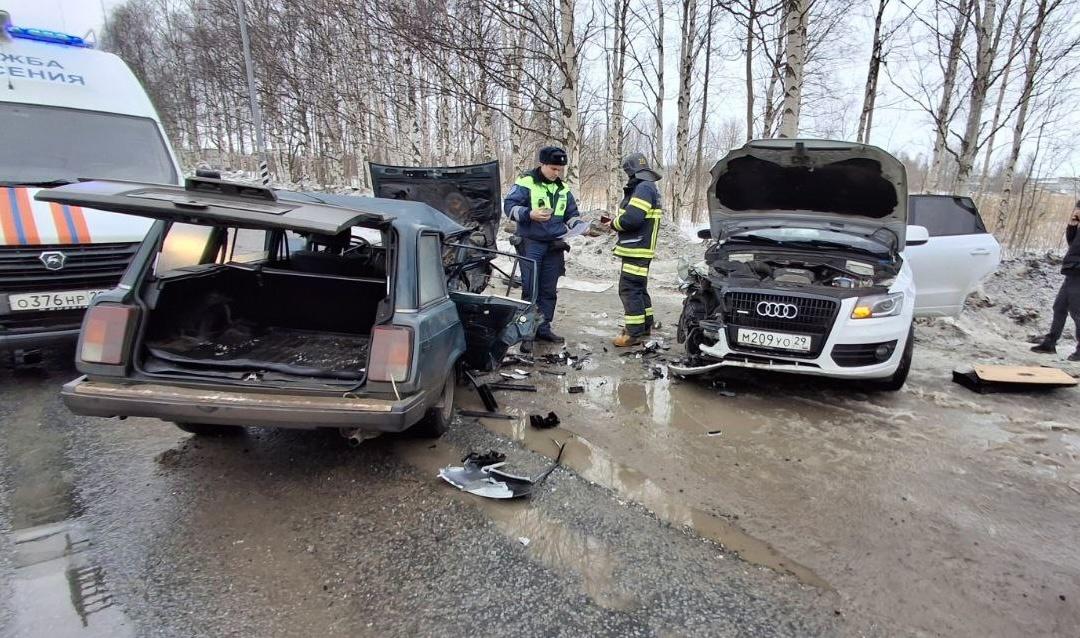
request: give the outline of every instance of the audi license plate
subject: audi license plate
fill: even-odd
[[[107,289],[86,290],[13,294],[9,295],[9,305],[12,312],[60,310],[86,308],[94,297],[98,294],[106,291]]]
[[[811,351],[811,336],[739,328],[737,334],[737,342],[742,345],[805,352]]]

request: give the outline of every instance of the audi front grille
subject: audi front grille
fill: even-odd
[[[840,303],[835,299],[810,295],[780,294],[741,290],[728,290],[724,296],[726,310],[724,316],[728,329],[728,343],[733,349],[750,352],[781,352],[776,350],[738,344],[736,339],[738,327],[807,335],[811,336],[811,352],[784,352],[785,356],[801,358],[814,358],[818,356],[835,322]]]

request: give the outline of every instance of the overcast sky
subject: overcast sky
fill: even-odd
[[[0,5],[11,13],[13,24],[57,30],[81,36],[90,31],[100,31],[105,13],[124,0],[0,0]],[[927,153],[932,140],[929,117],[901,97],[885,76],[881,78],[879,105],[871,142],[892,152]],[[862,84],[865,80],[867,52],[872,25],[856,18],[853,31],[867,31],[846,39],[857,52],[834,70],[833,87],[840,99],[851,101],[854,112],[849,111],[847,117],[857,119],[862,97]],[[719,62],[721,70],[717,75],[725,80],[718,92],[715,110],[711,109],[716,116],[742,117],[744,96],[741,88],[727,92],[722,89],[724,84],[733,88],[740,85],[740,61]],[[1080,175],[1080,149],[1049,158],[1044,170],[1049,175]],[[1080,112],[1067,114],[1052,130],[1054,137],[1071,145],[1080,130]],[[672,105],[665,109],[669,127],[673,131],[675,111],[672,85],[669,97]],[[998,135],[995,146],[1001,154],[1009,139],[1008,131]],[[894,73],[903,74],[905,65],[898,59],[889,66]],[[673,53],[668,61],[673,65],[676,57]],[[668,44],[675,47],[677,52],[677,41]],[[669,70],[673,77],[676,69]]]

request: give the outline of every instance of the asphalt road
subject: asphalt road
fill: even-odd
[[[791,636],[876,633],[880,625],[844,614],[835,592],[774,569],[746,562],[720,546],[564,469],[556,470],[530,502],[492,502],[461,493],[435,478],[437,468],[459,459],[463,450],[496,448],[507,452],[513,468],[537,473],[549,460],[471,421],[458,422],[452,434],[436,442],[384,437],[350,449],[338,435],[251,429],[239,439],[197,439],[159,421],[79,418],[67,412],[57,397],[58,385],[76,375],[62,353],[52,356],[42,371],[0,371],[0,527],[0,636],[400,636],[433,635],[554,636],[718,635]]]

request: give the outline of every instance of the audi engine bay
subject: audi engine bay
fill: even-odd
[[[878,244],[859,236],[850,236],[852,246],[845,246],[843,234],[814,231],[805,234],[819,238],[811,241],[802,237],[801,229],[786,228],[773,231],[766,229],[735,235],[722,242],[714,242],[706,249],[704,261],[690,268],[683,277],[684,303],[678,326],[678,342],[686,344],[688,355],[697,355],[700,344],[715,341],[715,335],[727,326],[748,323],[750,319],[767,320],[808,321],[807,330],[823,329],[832,324],[832,310],[839,300],[887,293],[900,270],[903,259],[884,243]],[[827,234],[832,241],[822,241],[820,237]],[[795,237],[786,241],[778,237]]]

